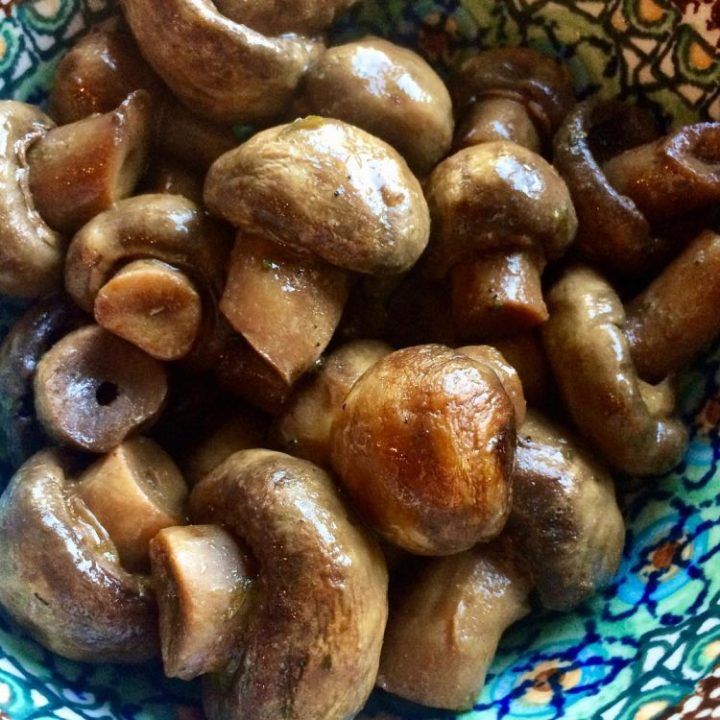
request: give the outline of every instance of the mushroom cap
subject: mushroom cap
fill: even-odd
[[[438,344],[399,350],[376,363],[354,384],[332,429],[331,462],[355,504],[368,523],[386,539],[413,553],[427,555],[444,555],[457,553],[496,536],[502,530],[510,510],[512,473],[515,443],[515,408],[494,371],[486,365]]]
[[[362,128],[387,142],[398,150],[412,168],[421,175],[428,173],[450,148],[454,125],[451,99],[444,82],[423,58],[412,51],[380,38],[368,37],[329,49],[311,66],[303,81],[300,106],[304,112],[340,119]]]
[[[489,251],[507,248],[526,248],[548,260],[556,259],[563,254],[574,239],[577,228],[577,217],[566,185],[554,168],[536,153],[510,142],[496,141],[466,148],[441,163],[431,175],[426,190],[433,223],[433,232],[425,263],[426,272],[433,277],[442,278],[455,265]]]
[[[249,234],[257,233],[297,251],[313,253],[333,265],[357,272],[382,275],[398,274],[410,268],[422,254],[429,237],[429,213],[420,185],[396,150],[362,130],[339,120],[308,117],[258,134],[239,147],[219,158],[209,171],[205,187],[205,202],[210,210]]]
[[[72,464],[66,454],[52,450],[38,453],[18,471],[0,501],[0,601],[11,616],[46,647],[67,658],[88,662],[134,663],[151,659],[159,653],[156,606],[148,578],[126,572],[121,566],[112,541],[81,501],[73,496],[73,481],[68,477]]]

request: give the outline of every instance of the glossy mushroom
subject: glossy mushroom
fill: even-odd
[[[551,371],[540,335],[537,331],[520,334],[509,338],[492,341],[493,346],[498,349],[508,363],[516,370],[521,381],[524,394],[529,404],[536,407],[546,407],[553,402],[555,389]]]
[[[173,158],[159,156],[151,159],[148,169],[142,179],[138,190],[138,194],[159,194],[180,195],[199,205],[203,204],[203,179],[201,175]]]
[[[290,385],[320,357],[340,320],[352,273],[385,276],[400,274],[412,266],[426,247],[429,231],[429,215],[420,185],[397,152],[382,141],[357,128],[340,121],[311,117],[259,133],[235,150],[221,157],[211,168],[204,187],[207,208],[239,229],[222,310],[232,325],[278,373]],[[288,344],[286,328],[290,328],[294,342]],[[275,244],[284,250],[273,250]]]
[[[209,720],[229,720],[252,717],[256,720],[276,720],[279,716],[292,720],[343,720],[359,713],[375,683],[387,613],[387,571],[384,558],[374,540],[343,504],[329,475],[310,463],[271,451],[256,450],[236,453],[200,483],[191,495],[191,516],[195,522],[223,525],[233,536],[245,542],[258,565],[257,586],[244,613],[244,623],[234,656],[222,672],[207,677],[204,687],[204,707]]]
[[[515,412],[513,404],[492,367],[443,346],[431,345],[399,350],[376,363],[355,383],[333,425],[331,441],[331,463],[363,518],[385,539],[412,553],[424,555],[445,555],[460,552],[500,534],[510,512],[511,482],[515,442]]]
[[[0,500],[0,601],[11,617],[47,648],[67,658],[88,662],[134,663],[154,658],[159,650],[155,601],[148,577],[127,572],[121,565],[112,539],[94,515],[74,492],[76,487],[72,462],[61,451],[43,451],[32,458],[19,470]]]
[[[368,37],[350,43],[330,48],[310,68],[303,82],[301,95],[298,102],[301,113],[336,118],[362,128],[392,145],[407,161],[411,168],[421,176],[428,174],[447,153],[452,142],[453,126],[452,102],[444,82],[420,56],[412,51],[380,38]]]
[[[429,277],[439,279],[450,275],[452,287],[452,308],[457,326],[463,336],[474,340],[520,332],[540,324],[548,318],[542,293],[541,274],[548,263],[561,257],[576,236],[577,220],[567,187],[554,168],[535,153],[511,142],[488,142],[462,150],[439,165],[428,180],[427,193],[433,224],[431,243],[423,266]]]
[[[591,269],[576,265],[567,271],[548,293],[550,319],[543,329],[544,345],[564,403],[577,427],[612,467],[624,473],[643,476],[661,474],[673,468],[681,459],[687,444],[687,432],[680,420],[670,416],[664,404],[647,403],[650,387],[641,381],[632,362],[629,343],[623,331],[627,317],[620,300],[610,285]]]

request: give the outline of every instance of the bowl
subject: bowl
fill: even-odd
[[[484,690],[473,711],[460,715],[413,706],[376,692],[361,717],[368,720],[506,719],[645,720],[669,714],[720,661],[720,499],[717,466],[720,455],[720,353],[712,352],[682,379],[683,415],[693,438],[686,458],[676,470],[664,478],[620,488],[629,529],[622,566],[613,586],[570,614],[539,614],[513,627],[504,640]],[[384,35],[417,49],[440,69],[473,48],[506,44],[529,45],[567,60],[580,93],[640,97],[668,121],[680,123],[703,117],[720,117],[720,2],[673,0],[366,0],[343,18],[334,32],[337,41],[368,33]],[[134,668],[82,665],[58,658],[34,643],[0,614],[0,716],[3,720],[113,718],[125,720],[200,720],[198,685],[167,682],[157,664]],[[42,102],[51,81],[54,64],[87,26],[104,17],[115,3],[108,0],[0,0],[0,97]],[[716,705],[711,678],[686,705],[691,717],[707,717]],[[21,308],[19,303],[0,298],[0,333],[4,333]]]

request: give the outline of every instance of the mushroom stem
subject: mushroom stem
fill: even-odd
[[[603,170],[609,182],[619,193],[630,198],[650,222],[660,222],[681,214],[686,214],[720,201],[720,123],[701,123],[684,127],[667,137],[629,150],[611,159],[603,165]]]
[[[132,343],[156,359],[168,361],[180,359],[189,353],[198,338],[202,321],[202,301],[191,280],[179,270],[159,260],[150,259],[132,262],[123,268],[102,287],[95,300],[94,312],[97,323],[111,332]]]
[[[163,528],[149,544],[153,579],[159,607],[160,635],[164,668],[166,676],[189,680],[201,675],[218,672],[226,666],[235,652],[251,584],[248,559],[231,536],[217,524]]]
[[[98,460],[81,475],[73,490],[81,498],[104,527],[117,549],[122,564],[130,571],[142,572],[148,569],[150,541],[161,529],[181,524],[185,521],[184,506],[187,494],[187,487],[178,469],[170,457],[154,441],[144,438],[137,438],[122,443],[108,454]]]
[[[542,292],[541,280],[542,264],[525,250],[508,253],[498,253],[486,256],[472,262],[457,264],[451,274],[453,312],[457,326],[463,337],[475,339],[495,337],[522,332],[545,322],[548,315]]]
[[[129,96],[116,110],[102,115],[96,115],[51,130],[32,145],[28,153],[29,175],[29,186],[39,213],[50,226],[63,233],[72,233],[116,201],[131,194],[144,169],[150,140],[150,96],[144,91],[138,91]]]
[[[707,230],[696,238],[687,248],[649,287],[628,305],[625,332],[629,341],[633,360],[641,377],[648,382],[657,382],[687,365],[720,334],[720,235]]]

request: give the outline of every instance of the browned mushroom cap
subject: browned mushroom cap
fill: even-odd
[[[65,335],[88,322],[87,317],[64,295],[54,294],[35,303],[13,326],[0,347],[0,432],[4,439],[3,443],[10,465],[16,469],[48,443],[35,415],[33,381],[37,365],[43,355]]]
[[[216,0],[215,4],[220,12],[236,22],[244,24],[260,32],[272,35],[279,35],[285,33],[297,33],[307,35],[313,35],[329,27],[337,17],[358,1],[356,0],[304,0],[296,1],[289,5],[285,0]]]
[[[545,139],[550,140],[575,101],[571,79],[566,66],[552,58],[529,48],[513,47],[502,47],[485,51],[463,62],[453,75],[450,86],[456,108],[462,112],[476,102],[491,98],[501,98],[513,100],[523,104]]]
[[[544,606],[556,610],[570,610],[609,584],[619,568],[625,539],[625,527],[616,499],[612,478],[573,437],[532,410],[518,433],[518,443],[513,481],[513,508],[506,531],[516,544],[532,577],[534,585]]]
[[[382,688],[412,701],[433,707],[455,710],[470,709],[480,693],[499,641],[506,628],[529,613],[529,583],[500,545],[493,544],[480,546],[459,555],[427,561],[391,598],[391,610],[384,642],[378,684]]]
[[[32,144],[53,128],[53,122],[38,109],[20,102],[5,100],[0,102],[0,126],[2,133],[0,144],[0,293],[29,298],[40,296],[60,287],[62,283],[62,266],[65,244],[61,236],[48,226],[37,211],[29,186],[27,153]]]
[[[277,422],[277,434],[281,447],[294,455],[311,461],[322,466],[329,466],[331,432],[334,421],[340,414],[344,400],[357,380],[374,364],[392,352],[392,348],[382,342],[367,340],[358,340],[344,345],[327,357],[307,383],[296,392],[288,403],[285,413]]]
[[[612,158],[603,165],[603,170],[610,184],[621,194],[630,198],[651,223],[661,222],[676,216],[696,211],[720,201],[720,123],[701,123],[684,127],[664,138],[626,151]]]
[[[132,94],[114,110],[103,115],[94,115],[71,124],[52,129],[32,145],[27,154],[29,170],[29,185],[37,210],[50,226],[63,233],[72,233],[117,201],[131,194],[145,168],[151,135],[151,108],[149,95],[143,90]]]
[[[205,0],[169,0],[159,3],[154,0],[121,0],[125,16],[144,56],[182,102],[196,113],[223,123],[251,123],[269,120],[283,111],[291,100],[297,84],[310,63],[323,49],[322,43],[292,35],[276,37],[265,36],[245,25],[233,22],[219,13],[215,5]]]
[[[48,435],[57,441],[93,452],[104,453],[115,447],[126,437],[151,425],[161,411],[167,392],[166,374],[162,365],[130,344],[96,326],[88,326],[67,335],[46,353],[38,365],[34,379],[35,405],[38,417]]]
[[[574,239],[577,221],[568,190],[558,173],[540,156],[514,143],[491,142],[462,150],[439,165],[432,174],[427,187],[427,195],[433,221],[433,235],[424,266],[430,277],[440,278],[452,271],[454,313],[460,331],[467,337],[485,336],[500,328],[518,331],[543,322],[547,316],[540,287],[540,275],[547,261],[559,258]]]
[[[190,168],[175,159],[161,156],[152,158],[146,173],[141,181],[138,194],[159,194],[180,195],[199,205],[203,204],[203,184],[204,178]]]
[[[246,543],[258,564],[258,588],[248,604],[245,622],[235,656],[222,673],[209,677],[204,689],[204,706],[209,720],[276,720],[280,717],[290,720],[340,720],[356,716],[375,684],[387,614],[387,571],[382,553],[368,532],[355,520],[343,504],[329,475],[310,463],[278,453],[255,449],[233,455],[195,488],[191,497],[191,515],[197,522],[220,524]]]
[[[331,441],[331,457],[333,466],[362,515],[383,538],[413,553],[427,555],[445,555],[459,552],[496,536],[502,530],[510,510],[511,482],[515,441],[514,407],[493,369],[443,346],[431,345],[400,350],[379,361],[355,383],[334,423]]]
[[[420,185],[398,153],[384,142],[353,126],[337,120],[309,117],[258,134],[235,150],[221,157],[211,168],[206,181],[205,200],[210,210],[250,235],[261,233],[270,240],[298,251],[312,253],[331,264],[347,270],[378,275],[395,275],[407,270],[417,261],[428,241],[429,221],[427,206]]]
[[[720,235],[707,231],[696,238],[670,266],[644,291],[628,305],[625,332],[629,340],[632,357],[640,377],[649,382],[659,382],[687,365],[720,335]]]
[[[0,601],[11,616],[45,646],[62,656],[81,661],[122,663],[139,662],[155,657],[159,649],[155,601],[147,578],[126,572],[121,566],[111,539],[82,501],[74,495],[74,483],[68,476],[72,467],[67,457],[59,451],[43,451],[27,462],[15,476],[0,501]]]
[[[644,400],[636,370],[631,360],[629,343],[623,332],[626,318],[622,303],[611,286],[592,270],[579,266],[568,270],[547,295],[551,318],[543,329],[544,344],[564,402],[580,432],[593,444],[608,463],[621,472],[640,476],[660,474],[669,470],[681,459],[687,443],[687,432],[679,420],[662,415],[653,415]]]
[[[368,37],[363,39],[329,49],[310,68],[305,78],[299,104],[303,113],[340,119],[364,129],[395,147],[419,175],[426,175],[449,150],[453,132],[452,102],[444,82],[418,54],[380,38]]]

